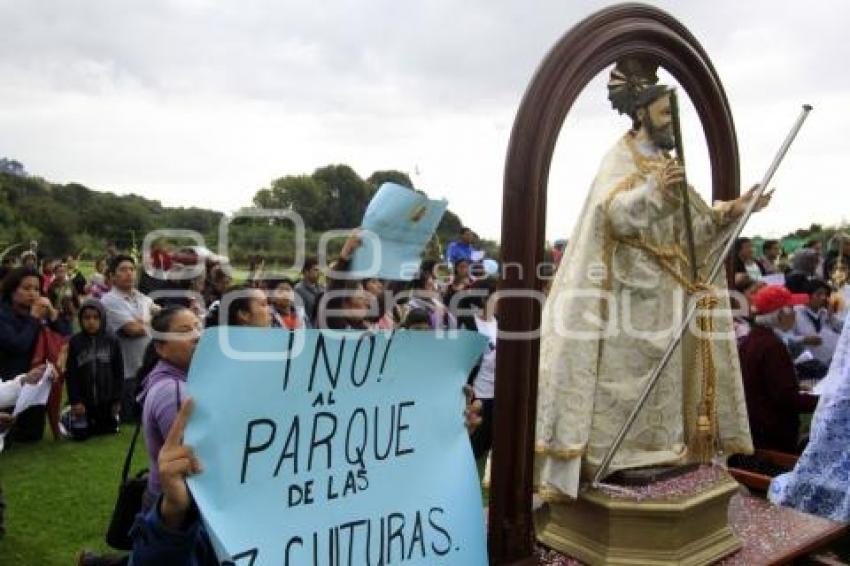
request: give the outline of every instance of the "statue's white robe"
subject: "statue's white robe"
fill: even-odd
[[[563,258],[543,312],[536,431],[535,483],[543,497],[577,496],[581,476],[588,478],[598,467],[684,316],[688,296],[678,280],[660,268],[648,252],[616,240],[635,236],[656,247],[687,249],[682,205],[665,198],[647,168],[659,157],[651,147],[639,147],[629,132],[606,154]],[[613,460],[610,470],[689,462],[689,441],[694,438],[697,405],[702,394],[701,371],[694,334],[688,332]],[[750,453],[752,449],[736,345],[727,295],[722,291],[714,315],[713,359],[717,378],[716,406],[718,447],[727,453]],[[709,207],[691,188],[690,199],[698,263],[704,278],[710,261],[717,255],[731,227],[727,219],[728,202]],[[634,175],[630,190],[620,190],[624,179]],[[675,260],[681,274],[689,274],[688,264]],[[725,290],[725,272],[713,283]]]

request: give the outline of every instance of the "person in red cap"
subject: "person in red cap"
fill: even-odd
[[[739,350],[749,420],[754,446],[758,449],[768,449],[799,454],[799,416],[801,412],[813,412],[816,404],[816,398],[801,394],[791,355],[782,337],[794,327],[796,317],[793,306],[808,303],[808,294],[793,294],[785,287],[775,285],[762,288],[753,296],[754,323],[751,331],[741,344]]]

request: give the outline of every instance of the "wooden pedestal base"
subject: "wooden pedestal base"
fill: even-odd
[[[599,490],[588,490],[581,493],[576,501],[567,503],[550,503],[542,508],[535,519],[538,538],[544,545],[591,565],[693,566],[713,563],[741,548],[741,544],[729,527],[728,514],[729,502],[739,489],[738,484],[730,476],[696,493],[672,497],[660,496],[638,499]]]

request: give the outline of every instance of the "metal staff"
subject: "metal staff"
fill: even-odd
[[[697,311],[697,302],[691,302],[686,315],[667,347],[659,363],[653,371],[646,386],[639,397],[634,408],[619,431],[614,441],[602,461],[593,479],[592,486],[597,487],[604,478],[614,456],[618,450],[650,394],[659,380],[662,373],[682,339]],[[721,254],[715,259],[707,281],[714,281],[720,272],[727,257],[744,228],[756,205],[763,195],[765,190],[802,126],[812,108],[810,105],[803,105],[802,112],[783,143],[763,178],[755,193],[749,201],[744,212],[737,222],[736,227],[727,241]]]
[[[682,202],[688,250],[688,256],[690,263],[692,280],[696,281],[698,277],[698,270],[695,247],[695,242],[691,214],[689,192],[687,180],[684,171],[685,163],[681,130],[679,109],[676,91],[672,90],[670,93],[671,110],[675,141],[675,147],[678,160],[683,169],[682,192]]]

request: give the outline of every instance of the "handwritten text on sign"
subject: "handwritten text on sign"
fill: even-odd
[[[482,336],[464,331],[449,340],[428,332],[400,331],[393,334],[294,332],[233,327],[206,331],[193,360],[188,386],[197,405],[185,437],[204,464],[204,472],[189,482],[217,551],[240,565],[333,566],[395,564],[485,565],[486,561],[482,507],[476,471],[463,421],[462,386],[485,345]],[[294,351],[294,356],[273,356],[226,355],[230,348],[243,354]]]

